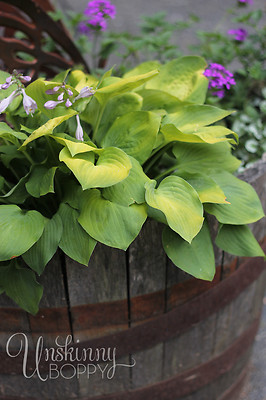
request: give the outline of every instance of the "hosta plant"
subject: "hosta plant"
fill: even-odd
[[[199,279],[212,280],[215,272],[214,252],[206,216],[211,213],[220,223],[215,243],[222,249],[238,256],[265,256],[247,225],[263,217],[263,211],[257,195],[250,185],[233,175],[241,162],[231,154],[231,148],[237,144],[237,134],[218,122],[233,112],[204,104],[208,83],[204,71],[207,65],[201,57],[189,56],[173,60],[164,65],[154,62],[145,62],[127,73],[121,78],[115,77],[110,70],[100,79],[77,70],[62,72],[51,81],[40,79],[30,83],[30,78],[15,71],[10,75],[1,71],[0,110],[3,116],[0,129],[0,289],[29,313],[36,313],[43,290],[37,279],[59,247],[67,255],[86,267],[97,242],[125,251],[138,235],[147,218],[152,218],[164,224],[162,242],[166,253],[175,265]]]

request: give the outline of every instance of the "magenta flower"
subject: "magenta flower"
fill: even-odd
[[[237,41],[241,41],[241,42],[246,40],[248,34],[247,30],[243,29],[244,28],[240,28],[238,29],[232,29],[227,32],[230,35],[234,35],[235,37],[233,38]]]
[[[109,18],[114,19],[116,14],[116,7],[107,0],[93,0],[88,3],[83,15],[87,16],[87,20],[79,24],[79,32],[89,35],[92,31],[103,31],[107,29],[107,19]]]
[[[219,89],[211,93],[213,95],[221,98],[224,97],[225,92],[224,89],[225,89],[229,90],[231,86],[236,84],[235,79],[234,81],[233,75],[230,71],[225,69],[225,67],[220,64],[216,63],[210,63],[208,68],[205,70],[204,75],[209,78],[209,89]]]

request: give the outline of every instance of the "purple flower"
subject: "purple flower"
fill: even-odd
[[[67,108],[71,106],[72,106],[72,102],[68,99],[67,98],[65,105]]]
[[[52,89],[45,90],[47,91],[45,93],[49,95],[55,94],[60,88],[60,86],[56,86]]]
[[[76,115],[77,127],[75,134],[76,138],[79,140],[83,141],[83,130],[80,122],[79,115]]]
[[[100,17],[108,17],[114,19],[116,14],[116,10],[115,6],[110,3],[110,1],[106,0],[93,0],[88,3],[86,8],[84,12],[85,15],[89,17],[96,15]]]
[[[205,70],[204,75],[209,78],[209,89],[219,89],[211,93],[215,96],[217,96],[221,98],[224,97],[224,90],[225,88],[229,90],[231,86],[231,85],[235,85],[236,83],[231,72],[225,69],[225,67],[220,64],[216,63],[210,63],[208,68]]]
[[[50,110],[53,109],[59,104],[63,102],[63,100],[59,101],[54,101],[51,100],[47,101],[44,105],[44,107]]]
[[[89,97],[94,95],[95,91],[93,88],[94,87],[90,87],[86,86],[87,87],[83,87],[80,92],[75,99],[75,101],[81,98],[84,98]]]
[[[246,4],[253,4],[253,0],[238,0],[239,3]]]
[[[238,41],[245,41],[246,38],[248,34],[247,30],[246,30],[242,28],[238,28],[240,29],[236,29],[228,30],[227,34],[232,35],[236,36],[233,38]]]
[[[12,102],[20,93],[19,90],[15,90],[7,97],[0,101],[0,114],[4,112],[6,109]]]
[[[37,103],[29,96],[25,93],[25,89],[21,89],[21,90],[23,97],[23,105],[24,109],[28,116],[30,113],[31,115],[36,111],[37,107]]]

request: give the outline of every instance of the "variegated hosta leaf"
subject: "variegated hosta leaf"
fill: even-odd
[[[122,116],[115,121],[103,139],[101,145],[104,147],[113,146],[118,147],[125,151],[129,155],[135,158],[142,164],[150,155],[153,150],[160,124],[161,118],[154,113],[145,111],[134,111],[136,112],[131,112]]]
[[[139,205],[135,204],[128,207],[123,206],[105,199],[101,196],[101,192],[97,189],[94,189],[83,192],[81,202],[81,212],[78,221],[88,234],[96,240],[106,245],[124,250],[126,250],[130,244],[136,237],[139,233],[147,217],[146,208],[144,204]]]
[[[130,157],[132,167],[127,178],[120,182],[116,184],[106,188],[102,189],[102,196],[106,199],[112,202],[120,204],[125,206],[129,206],[135,202],[140,204],[145,202],[145,183],[151,180],[148,177],[144,172],[139,162],[132,157]]]
[[[43,231],[45,223],[44,217],[37,211],[33,210],[25,212],[15,205],[0,205],[0,261],[10,260],[12,258],[17,257],[26,252],[34,243],[38,241]]]
[[[167,63],[160,68],[160,72],[158,76],[154,78],[145,85],[145,89],[155,89],[164,91],[176,97],[182,101],[188,101],[199,104],[204,103],[208,86],[208,80],[203,74],[207,64],[203,58],[195,56],[185,56],[171,61]]]
[[[193,276],[197,278],[210,281],[213,280],[215,273],[215,260],[212,243],[208,226],[205,221],[200,231],[191,243],[186,242],[176,233],[167,227],[164,229],[162,238],[164,249],[167,255],[176,266]]]
[[[99,153],[99,158],[94,166],[94,153],[92,152],[76,154],[73,158],[67,148],[62,149],[59,155],[59,160],[65,163],[67,166],[74,174],[84,190],[91,188],[102,187],[107,187],[115,184],[121,181],[127,177],[131,168],[131,163],[129,157],[120,149],[112,147],[109,147],[105,149],[95,149],[92,151]]]
[[[248,226],[244,225],[221,225],[217,236],[215,241],[218,247],[227,252],[237,256],[248,257],[259,257],[257,256],[266,257],[262,249]]]
[[[182,178],[175,176],[170,176],[162,180],[162,181],[157,189],[155,189],[156,181],[151,181],[150,183],[146,183],[146,194],[145,196],[147,204],[152,207],[158,209],[163,212],[171,229],[178,233],[182,238],[189,242],[197,235],[201,228],[203,223],[203,208],[197,193],[193,187]]]
[[[197,192],[202,203],[219,203],[224,204],[228,203],[228,202],[223,191],[212,178],[205,174],[197,173],[192,174],[184,172],[182,173],[176,172],[176,175],[181,177],[187,181]]]
[[[229,203],[231,204],[205,204],[205,208],[208,213],[215,215],[219,222],[226,224],[241,225],[248,224],[256,221],[263,217],[264,213],[259,199],[257,194],[251,185],[237,178],[233,175],[226,171],[213,171],[210,175],[213,180],[219,185],[224,192]]]
[[[230,172],[234,172],[238,168],[241,163],[242,162],[231,154],[231,147],[229,143],[225,142],[211,144],[203,143],[205,144],[197,143],[196,144],[190,143],[186,143],[180,142],[173,147],[173,153],[177,160],[177,166],[180,171],[185,172],[194,173],[200,171],[208,174],[215,168],[225,170]]]

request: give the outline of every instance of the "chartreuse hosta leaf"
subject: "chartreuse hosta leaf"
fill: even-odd
[[[27,144],[43,136],[49,135],[52,134],[53,130],[59,125],[63,122],[70,118],[74,115],[78,113],[77,112],[73,110],[66,115],[61,116],[51,119],[50,119],[43,125],[37,129],[25,140],[20,148],[20,149],[24,148]]]
[[[157,69],[160,70],[161,66],[161,64],[160,62],[155,60],[150,60],[152,61],[147,61],[140,64],[127,72],[122,76],[125,78],[126,78],[143,74],[148,72],[153,71]]]
[[[228,225],[224,224],[226,225],[221,225],[217,236],[215,241],[218,247],[227,252],[237,256],[252,257],[259,257],[257,256],[265,257],[264,253],[248,226],[244,225]]]
[[[208,226],[205,221],[200,231],[190,244],[185,241],[177,234],[169,228],[165,227],[162,237],[163,245],[165,251],[167,255],[176,266],[193,276],[197,278],[210,281],[213,280],[215,273],[215,260],[212,243]]]
[[[156,69],[155,71],[151,71],[147,73],[135,76],[120,79],[113,83],[107,86],[102,87],[97,90],[94,96],[99,102],[102,106],[106,104],[109,99],[117,95],[123,94],[136,88],[140,86],[144,83],[153,78],[159,73]]]
[[[51,219],[47,219],[44,228],[42,235],[38,241],[25,253],[22,256],[27,265],[36,272],[41,275],[46,265],[51,259],[55,253],[58,247],[59,241],[61,240],[63,229],[62,221],[59,215],[55,214]]]
[[[177,171],[176,175],[180,176],[188,182],[197,192],[202,203],[219,203],[224,204],[228,203],[225,195],[223,191],[212,178],[205,174],[197,173],[192,174],[190,173],[184,173],[179,174]]]
[[[70,140],[66,138],[52,135],[51,137],[59,143],[63,145],[67,148],[73,158],[76,154],[85,153],[93,151],[97,148],[90,145],[86,143],[76,140]]]
[[[217,143],[213,144],[201,143],[186,143],[180,142],[173,147],[173,153],[177,160],[177,166],[180,171],[194,173],[199,171],[199,170],[207,174],[215,168],[225,170],[230,172],[234,172],[238,168],[241,163],[242,162],[231,154],[231,147],[229,143],[225,142]]]
[[[116,184],[106,188],[102,189],[102,196],[106,199],[118,204],[129,206],[135,202],[140,204],[145,202],[145,183],[151,181],[145,173],[144,173],[142,168],[138,161],[132,157],[130,157],[132,167],[127,178],[120,182]]]
[[[225,171],[215,171],[209,175],[219,185],[224,192],[230,204],[207,204],[204,206],[207,212],[216,216],[219,222],[226,224],[241,225],[252,223],[258,220],[264,216],[264,213],[258,196],[252,186],[245,182],[237,178],[233,175]]]
[[[213,106],[205,105],[186,105],[176,112],[165,116],[162,121],[162,126],[161,130],[164,135],[166,143],[173,141],[179,141],[199,143],[205,142],[208,143],[215,143],[223,141],[228,141],[234,143],[238,140],[236,134],[232,131],[222,126],[207,126],[231,114],[231,111],[225,111]],[[229,135],[234,137],[226,137]]]
[[[116,120],[111,127],[100,144],[104,147],[113,146],[118,147],[123,150],[129,155],[135,158],[142,164],[149,156],[153,150],[160,124],[161,118],[154,113],[145,111],[136,111],[125,114]]]
[[[72,157],[71,154],[67,148],[62,149],[59,155],[59,160],[65,163],[67,166],[74,174],[84,190],[89,188],[106,187],[113,185],[121,181],[127,177],[131,168],[131,163],[129,157],[120,149],[113,147],[109,147],[104,149],[92,149],[94,150],[86,153],[79,153]],[[94,152],[99,156],[95,166],[94,161]]]
[[[159,75],[150,81],[146,83],[145,88],[148,89],[155,89],[164,91],[178,98],[179,100],[193,102],[199,104],[204,103],[208,85],[208,80],[203,74],[207,64],[203,58],[195,56],[186,56],[170,61],[161,67]]]
[[[62,220],[63,224],[63,230],[59,245],[60,248],[70,257],[79,263],[87,266],[92,253],[96,245],[96,241],[91,237],[85,231],[79,223],[78,220],[79,212],[71,207],[67,204],[61,203],[58,213]]]
[[[48,169],[47,167],[40,165],[35,166],[32,171],[28,180],[25,185],[28,193],[34,197],[38,198],[39,197],[47,194],[48,193],[54,193],[54,178],[57,167],[52,167]]]
[[[34,210],[25,212],[15,205],[0,205],[0,261],[8,260],[15,257],[19,256],[27,251],[34,243],[38,241],[43,231],[45,223],[44,217],[38,212]]]
[[[16,261],[12,261],[8,266],[0,266],[0,275],[1,289],[3,289],[9,297],[13,299],[19,306],[28,312],[34,315],[38,312],[38,306],[43,293],[43,289],[41,285],[36,281],[36,277],[34,272],[27,268],[23,268],[18,265]]]
[[[96,240],[106,245],[124,250],[126,250],[130,244],[136,237],[139,233],[147,217],[146,208],[144,204],[139,205],[135,204],[128,207],[123,206],[105,199],[101,195],[100,190],[96,189],[84,191],[81,197],[81,212],[78,221],[88,234]]]
[[[117,96],[109,100],[106,106],[102,117],[100,123],[98,130],[95,136],[96,143],[100,143],[103,138],[108,131],[112,124],[113,124],[117,117],[120,117],[125,114],[133,111],[137,111],[141,110],[142,104],[142,97],[136,93],[126,93]]]
[[[173,95],[163,91],[163,87],[161,90],[149,89],[144,89],[138,90],[138,94],[143,98],[143,104],[142,109],[148,111],[159,110],[159,109],[167,111],[169,113],[173,113],[186,105],[191,103],[182,101]]]
[[[193,187],[182,178],[175,176],[169,176],[162,180],[158,188],[155,190],[156,182],[154,180],[145,184],[146,192],[145,197],[148,205],[163,212],[171,229],[178,233],[182,238],[189,242],[197,235],[201,228],[203,223],[203,208],[197,193]]]

